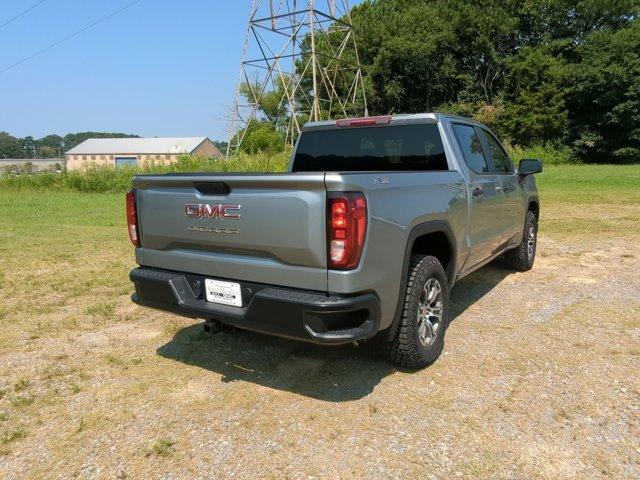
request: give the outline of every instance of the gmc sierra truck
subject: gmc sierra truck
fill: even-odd
[[[450,314],[449,295],[453,283],[501,255],[510,268],[529,271],[534,262],[540,205],[533,174],[543,170],[540,160],[522,160],[516,169],[494,134],[485,126],[468,118],[428,113],[312,122],[305,125],[292,155],[288,174],[177,174],[136,176],[126,202],[129,232],[139,267],[129,273],[136,290],[131,299],[138,304],[204,320],[211,330],[226,325],[318,344],[341,344],[375,338],[382,352],[395,364],[418,369],[435,361],[442,351]]]

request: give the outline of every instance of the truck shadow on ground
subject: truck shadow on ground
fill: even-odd
[[[170,342],[158,348],[157,352],[160,356],[205,369],[221,375],[223,382],[245,381],[280,390],[288,391],[320,400],[334,402],[353,401],[364,397],[372,392],[382,379],[398,369],[377,356],[370,341],[357,346],[324,347],[281,339],[237,329],[211,336],[205,335],[201,324],[195,324],[178,331]],[[452,322],[471,305],[488,293],[511,272],[495,262],[459,281],[451,292]]]

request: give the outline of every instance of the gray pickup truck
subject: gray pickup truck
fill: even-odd
[[[532,268],[535,256],[539,202],[533,175],[543,169],[539,160],[522,160],[517,170],[489,128],[470,119],[440,114],[414,114],[306,123],[291,158],[288,174],[177,174],[136,176],[127,198],[128,228],[139,266],[129,274],[136,288],[131,300],[142,305],[205,320],[205,326],[214,331],[225,325],[321,344],[357,342],[374,337],[382,352],[400,367],[421,368],[436,360],[442,351],[449,315],[449,291],[456,281],[501,255],[509,267],[522,271]]]

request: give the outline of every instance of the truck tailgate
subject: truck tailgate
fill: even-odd
[[[241,280],[322,291],[327,291],[326,230],[326,193],[323,173],[306,174],[213,174],[136,176],[133,182],[136,194],[141,245],[135,252],[139,265],[177,271],[201,274],[216,278]]]

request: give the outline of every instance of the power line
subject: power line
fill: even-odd
[[[134,0],[123,7],[109,14],[71,34],[24,58],[0,70],[0,75],[11,69],[27,61],[32,59],[61,44],[92,28],[127,9],[142,1],[143,0]]]
[[[40,0],[33,5],[28,8],[10,19],[4,23],[0,25],[0,29],[1,29],[8,25],[19,18],[35,8],[41,4],[46,0]]]

